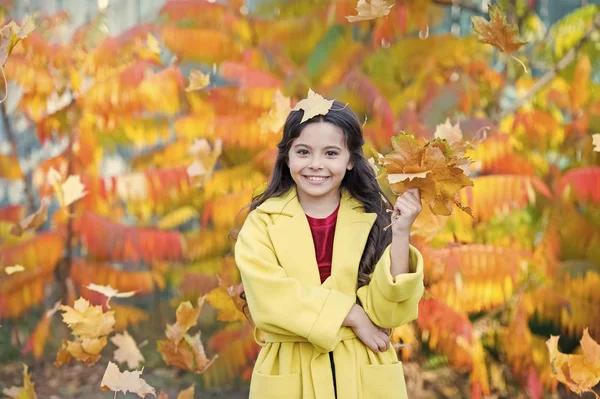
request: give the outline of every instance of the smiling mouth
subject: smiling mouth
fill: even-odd
[[[323,182],[327,180],[330,177],[328,176],[308,176],[304,175],[303,177],[310,182],[314,184],[318,184]]]

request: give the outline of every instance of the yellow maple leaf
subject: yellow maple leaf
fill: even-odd
[[[593,151],[598,152],[600,152],[600,133],[598,134],[593,134],[592,137],[592,141],[593,147],[594,145]]]
[[[195,156],[195,161],[187,168],[187,172],[194,186],[201,186],[211,177],[217,161],[222,152],[222,140],[220,139],[215,140],[212,150],[207,139],[196,139],[190,148],[190,152]]]
[[[46,222],[48,213],[48,206],[51,200],[47,197],[41,198],[41,203],[39,209],[34,213],[28,216],[22,220],[18,223],[12,226],[10,233],[16,236],[20,236],[27,230],[34,230],[40,227]]]
[[[133,338],[126,331],[122,334],[116,334],[110,338],[111,342],[119,348],[114,353],[114,360],[119,363],[127,363],[127,366],[131,369],[137,369],[140,364],[144,362],[144,358]]]
[[[210,84],[210,73],[205,74],[199,70],[191,70],[189,78],[189,84],[185,91],[189,92],[191,91],[200,90],[206,87]]]
[[[302,123],[318,115],[326,115],[332,107],[334,100],[327,100],[309,88],[307,98],[303,99],[297,103],[293,109],[295,111],[303,110],[304,113],[301,122]]]
[[[290,98],[284,96],[278,88],[273,97],[273,101],[270,110],[262,114],[258,121],[261,133],[271,133],[276,134],[280,133],[291,110]]]
[[[227,288],[219,286],[208,293],[206,297],[206,301],[208,303],[219,311],[217,319],[221,321],[229,322],[238,321],[245,321],[246,319],[243,313],[237,308],[233,298],[229,293]]]
[[[6,268],[4,270],[7,275],[12,275],[12,274],[24,271],[26,269],[21,265],[18,264],[16,265],[4,267]]]
[[[143,371],[127,371],[121,372],[115,363],[109,362],[104,374],[100,385],[102,390],[110,390],[115,392],[123,392],[125,395],[128,391],[134,393],[143,398],[148,394],[156,396],[155,389],[146,383],[147,382],[140,377],[142,372]]]
[[[2,27],[0,31],[2,38],[2,43],[0,46],[0,66],[4,66],[5,63],[12,50],[19,40],[26,38],[35,28],[34,20],[29,16],[25,16],[20,27],[14,20]]]
[[[67,179],[61,186],[63,194],[63,203],[60,204],[64,207],[67,207],[71,204],[80,199],[84,197],[88,193],[84,190],[85,186],[81,183],[80,176],[76,175],[70,175]]]
[[[463,139],[463,135],[459,123],[452,125],[449,119],[445,119],[447,120],[442,124],[438,124],[435,131],[434,136],[436,138],[444,139],[450,143],[457,141],[461,141]]]
[[[115,323],[114,311],[109,311],[104,313],[101,306],[90,306],[89,302],[82,297],[75,301],[73,308],[62,304],[59,308],[62,312],[63,321],[71,328],[74,335],[84,337],[94,338],[106,335],[113,331],[113,327]]]
[[[195,309],[190,302],[186,301],[179,304],[179,305],[176,311],[176,323],[167,326],[166,336],[177,344],[184,336],[187,331],[197,323],[197,319],[202,309],[202,305]]]
[[[184,390],[180,391],[177,397],[177,399],[194,399],[195,391],[195,386],[193,383],[190,387]]]
[[[580,395],[584,392],[591,392],[600,397],[591,389],[600,382],[600,346],[590,336],[587,328],[583,331],[583,336],[580,342],[583,350],[583,355],[578,355],[564,354],[559,351],[558,346],[559,336],[553,336],[545,342],[548,348],[551,366],[555,378],[564,384],[572,391]]]
[[[130,297],[136,294],[137,291],[121,292],[113,288],[109,285],[105,286],[91,283],[86,287],[93,291],[99,292],[107,297],[106,305],[110,310],[110,299],[113,297],[123,298]]]
[[[3,394],[8,397],[12,399],[37,399],[37,395],[34,389],[34,384],[31,380],[31,375],[28,371],[28,367],[26,364],[23,364],[24,369],[23,372],[24,377],[23,380],[24,387],[18,387],[14,386],[10,388],[3,389]]]
[[[80,176],[76,175],[71,175],[62,183],[62,175],[52,167],[48,172],[47,177],[49,183],[50,183],[54,190],[61,207],[66,208],[74,202],[82,198],[86,195],[85,186],[81,183]]]
[[[146,44],[148,48],[151,52],[155,54],[160,55],[161,50],[160,49],[159,43],[155,36],[150,33],[148,33]]]
[[[355,16],[346,16],[347,20],[352,23],[352,22],[368,20],[375,19],[375,18],[387,16],[394,4],[388,5],[387,1],[381,0],[371,0],[369,4],[364,0],[359,0],[356,7],[357,15]]]

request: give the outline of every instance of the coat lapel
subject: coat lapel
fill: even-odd
[[[274,223],[267,228],[276,254],[281,265],[289,277],[295,278],[305,285],[310,286],[317,286],[321,285],[312,236],[306,216],[298,200],[296,190],[292,189],[285,195],[265,201],[258,209],[273,214]],[[358,266],[371,228],[376,218],[376,213],[364,213],[360,202],[352,198],[348,193],[344,191],[341,200],[336,226],[333,249],[332,268],[331,276],[324,282],[324,286],[348,293],[354,293],[356,289]]]

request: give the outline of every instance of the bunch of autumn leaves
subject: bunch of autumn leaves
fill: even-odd
[[[62,311],[63,322],[68,325],[74,338],[73,340],[64,340],[56,358],[56,366],[60,367],[73,359],[90,364],[96,363],[100,358],[101,352],[106,345],[108,335],[114,331],[115,319],[115,311],[111,310],[104,311],[102,305],[93,306],[85,298],[78,298],[72,307],[63,305],[57,308]],[[200,332],[194,335],[187,334],[189,330],[196,325],[198,317],[202,309],[205,297],[200,297],[196,308],[188,301],[180,304],[176,312],[176,322],[166,327],[166,339],[157,341],[158,350],[166,364],[197,373],[202,373],[213,363],[217,356],[209,360],[206,355],[200,337]],[[132,392],[143,398],[148,394],[155,394],[155,389],[146,383],[140,376],[143,371],[139,370],[121,372],[115,363],[109,362],[101,383],[101,389],[124,393]],[[120,363],[126,363],[130,369],[136,369],[144,359],[137,345],[131,336],[126,331],[122,334],[116,334],[109,340],[118,347],[114,354],[114,360]],[[111,297],[129,297],[135,292],[120,293],[110,288],[91,284],[89,288],[102,293],[108,297],[107,308],[110,309],[109,301]]]

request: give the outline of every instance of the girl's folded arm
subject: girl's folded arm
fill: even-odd
[[[391,269],[390,245],[385,250],[370,276],[370,283],[359,288],[357,294],[363,308],[374,324],[384,328],[394,328],[416,319],[418,315],[418,303],[424,293],[423,276],[423,258],[419,251],[411,245],[409,249],[409,273],[402,273],[392,278]]]
[[[323,352],[331,351],[338,342],[338,333],[344,320],[355,302],[354,298],[338,291],[316,286],[304,286],[297,279],[288,277],[278,261],[267,233],[266,225],[258,212],[252,211],[248,216],[238,236],[235,248],[235,260],[240,272],[249,308],[256,327],[267,333],[292,334],[305,338]]]

